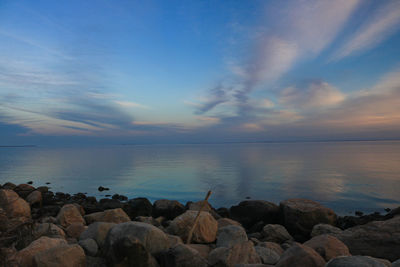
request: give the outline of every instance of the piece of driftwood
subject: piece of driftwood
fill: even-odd
[[[212,192],[213,191],[208,191],[208,192],[205,199],[204,200],[196,216],[192,227],[190,231],[189,232],[188,237],[186,243],[186,244],[190,244],[194,230],[198,222],[200,215],[202,211],[205,207],[208,202],[208,200]]]

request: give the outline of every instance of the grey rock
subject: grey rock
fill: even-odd
[[[211,251],[208,257],[208,261],[211,266],[226,267],[231,267],[237,264],[260,264],[261,260],[255,249],[253,244],[250,240],[236,245],[230,248],[224,247],[220,247],[215,249]]]
[[[349,250],[345,244],[333,236],[326,234],[322,235],[319,235],[311,239],[304,243],[305,246],[309,246],[322,256],[326,261],[328,261],[333,258],[340,256],[349,256],[351,255],[349,251]]]
[[[280,257],[274,250],[269,248],[260,246],[256,246],[255,249],[259,256],[260,256],[262,263],[274,265],[275,264],[279,261]]]
[[[178,244],[167,251],[161,254],[160,258],[160,262],[162,266],[167,267],[208,267],[207,260],[201,256],[199,252],[188,245]]]
[[[262,241],[265,241],[279,243],[283,243],[289,240],[293,240],[293,238],[283,226],[278,224],[268,224],[263,227],[262,234],[263,236]]]
[[[230,225],[219,229],[217,235],[217,239],[216,246],[219,247],[232,247],[237,244],[240,243],[248,241],[247,235],[243,227],[235,225]]]
[[[321,267],[325,266],[325,260],[316,252],[310,247],[299,244],[295,244],[287,249],[282,255],[276,265],[278,267],[290,267],[294,266],[299,267]]]
[[[328,224],[318,224],[314,226],[311,233],[311,237],[313,237],[324,234],[339,234],[343,232],[344,231],[339,228]]]
[[[343,257],[338,257],[330,260],[326,265],[326,267],[386,267],[383,263],[378,260],[368,256],[341,256]]]
[[[81,234],[79,238],[79,240],[91,239],[95,240],[99,247],[103,247],[106,237],[110,229],[115,225],[117,224],[113,223],[101,222],[96,222],[91,224],[90,224],[87,229],[83,232]]]
[[[95,257],[98,251],[98,246],[95,240],[90,238],[87,239],[81,240],[80,239],[79,244],[84,250],[86,255]]]

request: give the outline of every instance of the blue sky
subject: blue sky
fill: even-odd
[[[400,137],[400,1],[341,0],[329,1],[162,1],[16,1],[0,0],[0,145],[31,143],[66,142],[93,142],[118,143],[203,142],[363,139],[391,139]]]

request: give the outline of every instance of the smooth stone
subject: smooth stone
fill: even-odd
[[[42,267],[86,267],[86,259],[84,251],[79,245],[75,244],[73,245],[60,245],[40,252],[34,256],[34,262],[35,266]]]
[[[248,238],[246,233],[243,227],[235,225],[230,225],[219,229],[217,235],[217,239],[216,246],[219,247],[232,247],[237,244],[240,243],[248,241]]]
[[[97,212],[86,215],[84,217],[87,223],[87,224],[91,224],[95,222],[104,222],[115,223],[117,224],[131,221],[130,217],[120,208],[115,208],[117,209],[112,209],[106,210],[102,212]]]
[[[276,265],[276,267],[290,267],[294,266],[299,267],[325,267],[325,260],[315,251],[310,247],[298,244],[295,244],[286,250],[282,255]]]
[[[98,246],[95,240],[90,238],[87,239],[81,240],[80,239],[79,244],[84,250],[86,255],[95,257],[98,251]]]
[[[36,190],[32,192],[26,197],[26,200],[31,206],[35,204],[39,204],[39,206],[42,202],[42,193],[40,191]]]
[[[351,255],[348,248],[345,244],[335,237],[327,234],[323,235],[319,235],[315,237],[314,237],[303,244],[304,245],[311,247],[313,249],[322,256],[325,260],[326,261],[328,261],[333,258],[340,256],[349,256]]]
[[[65,204],[60,210],[56,218],[58,219],[59,224],[65,228],[74,223],[78,223],[85,224],[85,222],[84,217],[83,219],[80,209],[76,206],[78,205],[70,204]]]
[[[263,227],[262,234],[263,236],[262,241],[265,241],[279,243],[283,243],[289,240],[293,240],[293,238],[283,226],[278,224],[268,224]]]
[[[383,263],[378,260],[368,256],[341,256],[343,257],[338,257],[330,260],[326,265],[326,267],[386,267]]]
[[[262,263],[266,264],[270,264],[272,265],[276,264],[279,260],[280,259],[280,255],[279,254],[275,252],[275,250],[265,247],[259,246],[255,246],[255,249],[259,256],[260,256]]]
[[[171,220],[185,212],[185,207],[179,202],[175,200],[173,200],[162,199],[154,202],[153,207],[153,215],[154,217],[158,217],[162,216],[166,218],[167,220]]]
[[[79,238],[79,240],[91,239],[95,240],[99,247],[103,247],[106,237],[109,231],[112,227],[116,225],[115,223],[100,222],[96,222],[91,224],[90,224],[87,229],[83,232],[81,234]]]

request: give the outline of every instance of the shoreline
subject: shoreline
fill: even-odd
[[[248,199],[230,207],[221,207],[216,209],[203,201],[181,203],[175,200],[160,199],[152,203],[146,198],[139,197],[131,199],[119,194],[106,194],[110,189],[100,186],[98,190],[111,198],[96,199],[83,193],[69,194],[50,191],[47,186],[33,187],[32,183],[16,185],[9,182],[0,186],[0,260],[16,261],[21,260],[18,255],[29,249],[30,245],[46,236],[53,237],[55,232],[58,239],[61,235],[64,245],[75,246],[76,251],[82,250],[87,266],[98,266],[90,262],[97,260],[103,262],[103,266],[112,266],[120,262],[108,247],[94,238],[97,248],[95,253],[88,251],[82,235],[98,222],[112,224],[117,226],[131,223],[133,227],[155,227],[163,234],[175,240],[175,244],[169,244],[161,256],[157,253],[152,253],[149,248],[145,248],[146,253],[145,261],[155,260],[159,266],[186,266],[177,264],[169,265],[164,262],[170,253],[178,253],[174,249],[186,239],[187,222],[181,225],[181,221],[193,220],[197,213],[201,214],[199,222],[200,226],[196,228],[192,242],[197,249],[201,245],[203,255],[201,259],[207,262],[206,266],[214,266],[209,256],[219,248],[220,233],[225,227],[234,225],[240,227],[241,245],[245,239],[248,245],[257,249],[266,242],[277,244],[282,250],[281,257],[292,247],[301,246],[323,234],[329,234],[347,246],[352,255],[366,255],[378,258],[385,258],[391,261],[397,260],[393,253],[393,249],[400,249],[400,239],[393,247],[393,240],[387,240],[388,244],[392,244],[392,249],[385,248],[365,251],[357,242],[357,233],[351,234],[357,229],[376,224],[390,225],[392,221],[400,221],[400,207],[389,211],[384,215],[377,213],[364,215],[360,213],[356,216],[339,216],[332,210],[317,202],[305,199],[288,199],[277,204],[263,200]],[[260,261],[254,263],[264,263],[261,252],[252,256]],[[373,240],[368,242],[380,244],[385,240]],[[233,238],[237,233],[229,233],[227,238]],[[50,229],[36,230],[44,225]],[[203,205],[205,212],[198,213]],[[21,233],[25,233],[27,237],[21,237]],[[147,262],[144,266],[154,266]],[[364,235],[361,244],[366,242]],[[33,233],[40,232],[39,237]],[[122,232],[131,233],[127,229]],[[329,261],[325,257],[324,264]],[[203,249],[208,251],[205,256]],[[108,257],[112,258],[111,263]]]

